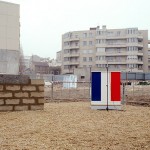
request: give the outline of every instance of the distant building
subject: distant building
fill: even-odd
[[[42,58],[36,55],[32,55],[34,56],[31,56],[30,61],[30,69],[26,71],[28,72],[31,72],[32,75],[32,73],[39,74],[52,74],[57,75],[61,74],[61,66],[59,66],[57,62],[56,61],[56,60],[48,58]]]
[[[35,73],[38,74],[49,74],[49,66],[47,62],[32,62],[31,70]]]
[[[20,15],[20,5],[11,3],[0,1],[0,73],[3,74],[18,74],[19,72],[19,65],[20,47],[20,21],[19,23]]]
[[[31,56],[23,56],[20,60],[20,65],[21,63],[20,67],[23,67],[19,69],[23,71],[21,72],[23,72],[31,67],[30,66],[31,61],[29,60],[31,60]]]
[[[61,67],[62,63],[62,51],[58,51],[56,54],[56,59],[57,65],[58,63]]]
[[[103,25],[101,29],[99,26],[95,28],[90,28],[89,30],[79,31],[74,31],[66,33],[62,35],[62,49],[61,53],[62,67],[62,74],[72,74],[75,72],[80,72],[77,69],[81,70],[83,68],[90,68],[93,70],[102,70],[100,71],[106,70],[106,66],[108,63],[109,70],[114,71],[122,71],[127,72],[131,71],[136,72],[148,72],[148,30],[140,30],[137,28],[114,29],[108,29]],[[82,75],[82,70],[81,73]]]

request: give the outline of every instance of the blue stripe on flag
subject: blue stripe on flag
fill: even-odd
[[[92,83],[91,87],[92,101],[101,101],[101,72],[92,72],[92,81],[91,85]]]

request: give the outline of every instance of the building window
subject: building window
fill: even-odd
[[[89,36],[90,37],[94,36],[93,35],[90,31]]]
[[[132,28],[127,30],[127,34],[137,34],[138,33],[138,29],[136,28]]]
[[[71,52],[69,50],[65,49],[64,52],[65,54]]]
[[[85,79],[85,76],[81,76],[81,79]]]
[[[96,51],[99,52],[105,52],[105,48],[97,48]]]
[[[91,41],[89,41],[89,45],[92,46],[93,44],[93,42]]]
[[[103,68],[107,67],[106,66],[105,64],[96,64],[96,67]]]
[[[76,41],[75,46],[78,46],[78,42],[77,43]]]
[[[137,43],[138,42],[137,38],[128,38],[127,41],[129,43]]]
[[[64,65],[64,69],[69,69],[69,66],[68,65]]]
[[[93,53],[93,50],[83,50],[84,55],[85,54],[89,54]]]
[[[83,33],[83,37],[86,38],[87,37],[87,33]]]
[[[64,61],[69,61],[70,60],[69,57],[64,57]]]
[[[83,46],[86,46],[87,45],[87,41],[83,41]]]
[[[92,57],[89,57],[89,61],[91,62],[92,61]]]
[[[104,35],[105,33],[105,31],[97,31],[97,35]]]
[[[83,57],[83,61],[86,62],[86,57]]]
[[[75,38],[78,38],[78,35],[75,35]]]
[[[117,36],[120,36],[120,33],[122,32],[118,31],[117,32]]]
[[[105,56],[96,56],[96,60],[105,60]]]
[[[68,42],[64,42],[64,46],[69,46],[71,44]]]

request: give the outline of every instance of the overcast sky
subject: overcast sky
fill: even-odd
[[[61,37],[65,32],[83,30],[87,30],[91,27],[106,25],[108,29],[109,28],[119,28],[138,27],[139,29],[148,30],[150,31],[150,0],[2,0],[5,1],[20,4],[20,11],[21,33],[21,44],[23,48],[24,55],[29,55],[36,54],[42,57],[46,57],[55,58],[56,56],[56,52],[61,50]]]

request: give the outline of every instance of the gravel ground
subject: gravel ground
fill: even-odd
[[[55,150],[59,149],[66,150],[100,150],[98,149],[107,150],[150,150],[150,107],[132,106],[126,106],[125,111],[110,111],[90,110],[90,102],[61,102],[59,103],[46,103],[44,111],[32,111],[10,112],[0,112],[0,150]]]

